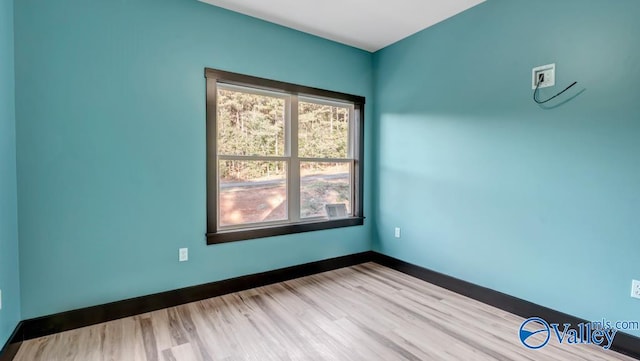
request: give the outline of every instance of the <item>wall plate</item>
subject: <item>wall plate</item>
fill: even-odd
[[[632,280],[631,297],[640,299],[640,281],[636,280]]]
[[[532,68],[532,89],[536,89],[537,85],[538,85],[537,81],[540,74],[544,74],[544,81],[540,82],[539,88],[543,88],[550,87],[555,85],[555,63]]]
[[[188,261],[188,248],[180,248],[179,251],[179,262],[183,262]]]

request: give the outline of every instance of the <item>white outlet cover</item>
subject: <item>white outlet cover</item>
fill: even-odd
[[[181,262],[188,261],[188,248],[180,248],[179,251],[179,261]]]
[[[400,227],[396,227],[395,230],[395,238],[400,238],[401,236],[401,231]]]
[[[540,83],[539,88],[543,88],[550,87],[555,85],[555,79],[556,67],[555,63],[536,67],[532,69],[532,89],[536,89],[537,83],[538,74],[543,73],[544,75],[544,81]]]
[[[632,280],[631,295],[631,297],[640,299],[640,281],[638,280]]]

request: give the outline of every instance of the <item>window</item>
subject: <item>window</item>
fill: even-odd
[[[364,220],[362,202],[363,176],[363,134],[364,98],[351,95],[205,68],[207,90],[207,243],[212,244],[324,229],[362,225]]]

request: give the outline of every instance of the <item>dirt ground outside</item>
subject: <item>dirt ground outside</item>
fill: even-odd
[[[220,222],[221,226],[284,220],[287,220],[287,195],[285,183],[282,179],[268,182],[229,184],[225,184],[220,193]],[[349,210],[350,188],[348,174],[341,175],[304,177],[301,180],[301,213],[302,217],[325,216],[324,205],[328,203],[346,203]]]

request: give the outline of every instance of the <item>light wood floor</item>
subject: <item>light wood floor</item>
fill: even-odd
[[[290,360],[545,360],[632,360],[624,356],[595,346],[562,346],[553,341],[540,350],[527,350],[518,340],[518,330],[523,319],[376,264],[369,263],[145,314],[23,342],[15,361],[62,360],[91,361],[124,361]]]

